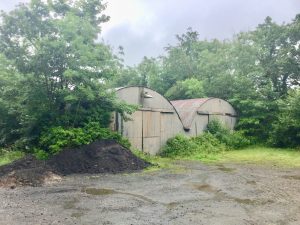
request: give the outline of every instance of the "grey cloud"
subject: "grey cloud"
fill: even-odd
[[[142,33],[137,33],[131,28],[131,24],[123,23],[113,27],[102,36],[104,40],[117,48],[121,44],[125,50],[125,62],[130,65],[136,64],[141,60],[143,56],[157,56],[163,53],[163,47],[176,42],[175,35],[184,33],[188,27],[191,27],[199,32],[201,39],[210,39],[215,38],[222,39],[231,38],[233,34],[243,31],[254,29],[258,24],[263,22],[265,17],[271,16],[277,23],[290,22],[300,10],[300,0],[208,0],[139,0],[154,17],[152,23],[143,25]],[[0,1],[0,9],[8,10],[19,1],[17,0]]]
[[[24,2],[28,2],[30,0],[1,0],[0,5],[0,10],[9,11],[13,9],[14,9],[14,7],[20,3]]]
[[[161,43],[158,44],[156,40],[153,37],[152,32],[146,32],[141,35],[136,34],[129,28],[128,24],[121,24],[114,27],[104,36],[104,40],[109,44],[114,46],[116,50],[117,46],[123,46],[125,54],[125,60],[128,64],[132,65],[136,63],[138,58],[139,61],[145,54],[147,57],[156,56],[161,50]]]
[[[294,18],[296,14],[300,12],[300,2],[297,0],[263,0],[250,0],[246,1],[234,0],[213,0],[209,1],[197,0],[181,0],[177,1],[165,0],[166,1],[156,0],[150,1],[142,0],[151,12],[154,12],[155,18],[152,24],[148,25],[147,30],[142,37],[138,36],[131,32],[118,33],[117,28],[107,32],[104,38],[109,40],[112,45],[120,44],[125,47],[126,53],[126,63],[131,64],[138,63],[144,55],[149,56],[159,55],[163,52],[163,48],[169,43],[174,44],[176,40],[174,39],[175,34],[181,34],[185,32],[188,27],[191,27],[199,32],[202,39],[210,39],[215,38],[222,39],[231,38],[233,34],[243,31],[254,29],[258,24],[262,23],[267,16],[271,16],[277,23],[289,22]],[[166,34],[159,44],[154,41],[154,35],[161,33]],[[120,39],[120,34],[123,37]]]

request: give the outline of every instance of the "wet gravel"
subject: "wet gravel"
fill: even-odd
[[[0,189],[0,225],[11,225],[78,224],[129,225],[164,224],[181,225],[186,224],[190,225],[213,224],[230,225],[254,224],[265,225],[300,225],[300,169],[281,168],[268,166],[228,164],[220,165],[207,165],[197,162],[177,162],[176,169],[167,169],[129,174],[92,175],[73,175],[64,177],[61,182],[41,187],[18,187],[14,189]]]

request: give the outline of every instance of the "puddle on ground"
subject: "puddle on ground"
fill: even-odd
[[[220,165],[217,169],[224,172],[232,172],[236,170],[237,169],[231,168],[229,168],[222,165]]]
[[[266,200],[258,199],[242,199],[240,198],[232,197],[232,201],[233,200],[238,203],[242,204],[251,205],[263,205],[270,204],[274,203],[274,201],[270,199]]]
[[[140,199],[147,202],[152,203],[157,203],[155,201],[146,197],[145,196],[131,193],[123,192],[118,192],[121,194],[132,196]]]
[[[166,205],[167,209],[172,209],[177,207],[180,203],[176,202],[171,202],[167,204]]]
[[[76,213],[72,213],[71,216],[71,217],[78,218],[82,217],[84,214],[83,212],[74,212]]]
[[[250,180],[245,183],[249,184],[254,185],[256,184],[256,181],[252,180]]]
[[[297,175],[285,175],[281,177],[288,179],[300,180],[300,174],[299,176]]]
[[[247,199],[235,198],[231,198],[236,202],[242,204],[253,205],[257,203],[257,201],[255,200]]]
[[[210,193],[214,193],[218,192],[218,191],[214,189],[211,185],[207,184],[193,184],[193,187],[197,190]]]
[[[82,192],[84,192],[90,195],[108,195],[117,193],[117,192],[111,189],[106,189],[90,188],[85,188],[87,189],[82,189]]]
[[[182,200],[178,202],[163,203],[161,204],[165,205],[168,210],[171,210],[177,207],[179,207],[183,208],[184,206],[184,204],[192,203],[193,202],[197,202],[198,204],[199,200],[197,199],[188,199],[186,200]]]

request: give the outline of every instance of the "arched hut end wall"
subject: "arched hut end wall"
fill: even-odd
[[[237,117],[236,113],[234,109],[227,101],[217,98],[201,98],[197,99],[177,100],[171,102],[178,112],[183,123],[188,136],[196,136],[202,133],[206,128],[209,122],[214,119],[217,119],[230,129],[233,129],[236,123]]]
[[[181,122],[176,110],[170,102],[158,93],[148,88],[140,87],[129,87],[125,88],[121,88],[116,91],[118,98],[130,104],[139,105],[139,109],[129,116],[131,120],[125,121],[117,114],[115,114],[111,127],[116,131],[120,132],[123,136],[127,137],[135,148],[140,149],[145,152],[154,155],[158,153],[161,148],[169,138],[173,137],[177,134],[184,133],[182,122]]]

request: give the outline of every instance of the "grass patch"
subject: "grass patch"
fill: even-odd
[[[131,151],[138,157],[152,164],[153,165],[149,167],[144,170],[145,172],[149,172],[156,171],[162,169],[175,169],[176,167],[174,164],[174,159],[169,158],[165,158],[157,155],[155,156],[151,156],[153,155],[146,154],[139,150],[135,149]]]
[[[25,154],[23,152],[17,151],[12,151],[0,150],[0,166],[11,163],[12,162],[23,157],[24,157]]]
[[[265,147],[253,146],[245,149],[239,150],[235,150],[224,152],[216,161],[222,162],[233,163],[231,162],[238,163],[250,163],[266,165],[275,165],[283,167],[300,167],[300,151],[295,149],[285,149],[273,148]]]
[[[212,163],[218,161],[222,159],[222,153],[214,153],[206,154],[204,157],[202,153],[193,155],[189,156],[186,156],[182,158],[178,158],[178,159],[191,160],[195,160],[200,161],[204,163]]]

